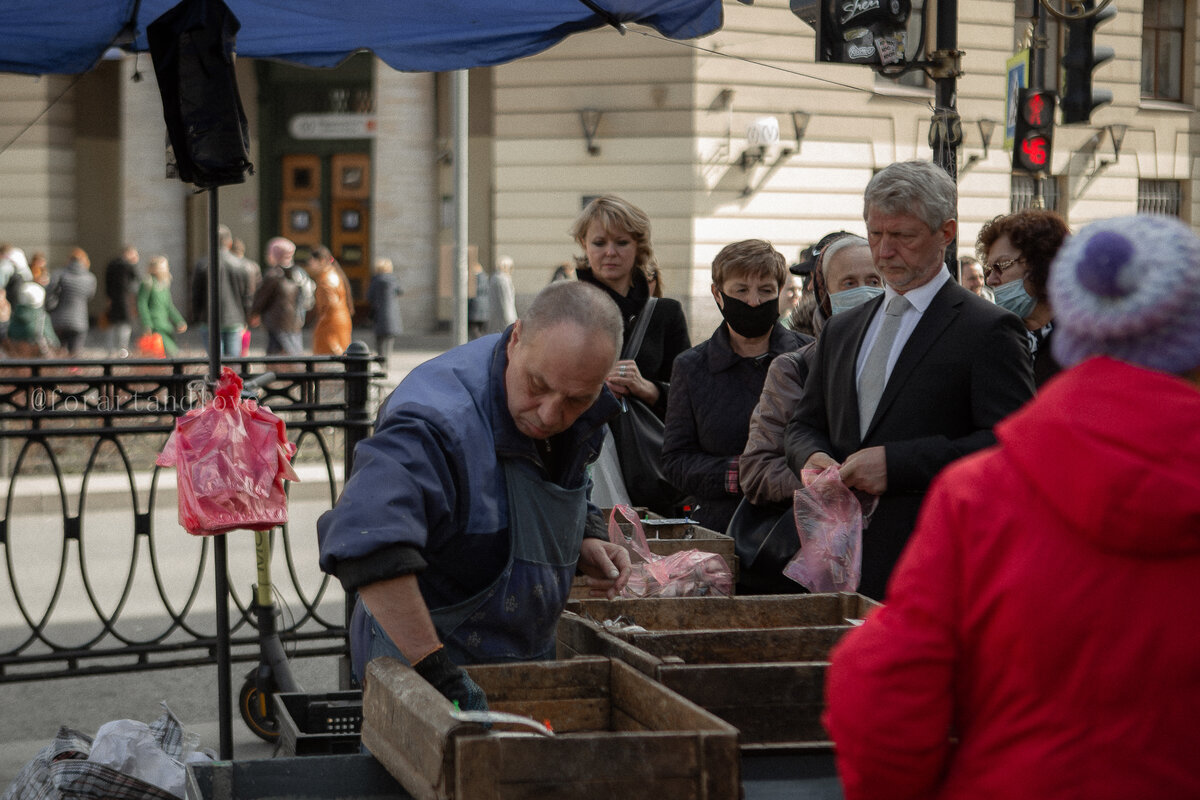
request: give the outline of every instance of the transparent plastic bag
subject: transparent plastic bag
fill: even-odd
[[[284,422],[255,400],[241,398],[242,381],[229,367],[224,367],[214,397],[201,408],[192,410],[176,421],[176,425],[156,463],[161,466],[176,466],[180,523],[190,534],[203,535],[227,532],[234,529],[267,530],[287,522],[287,500],[283,480],[299,481],[290,463],[297,447],[287,440]]]
[[[667,556],[659,556],[650,551],[641,522],[636,512],[629,505],[615,505],[610,515],[608,529],[610,541],[630,549],[633,562],[631,576],[621,595],[627,597],[689,597],[713,595],[733,596],[733,575],[726,562],[720,555],[696,550],[683,550]],[[619,527],[618,514],[632,525],[633,535],[629,541]]]
[[[800,540],[800,549],[784,568],[783,574],[802,585],[811,592],[852,592],[857,590],[861,577],[862,531],[879,498],[851,490],[842,483],[838,466],[830,466],[818,474],[805,488],[795,491],[793,511]]]

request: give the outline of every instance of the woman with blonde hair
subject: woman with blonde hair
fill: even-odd
[[[625,348],[605,382],[627,409],[631,403],[644,404],[660,424],[665,419],[672,367],[676,356],[691,347],[687,324],[680,302],[669,298],[653,298],[647,278],[647,267],[654,259],[649,217],[639,208],[615,195],[600,195],[587,204],[572,226],[571,234],[584,253],[577,261],[577,279],[600,287],[619,308],[624,324]],[[648,486],[656,481],[632,479],[631,474],[637,446],[628,414],[624,413],[610,424],[630,501],[664,513],[675,513],[665,498],[678,492]],[[646,460],[659,471],[657,454]]]
[[[171,293],[171,276],[167,257],[156,254],[149,262],[146,276],[141,283],[137,296],[137,310],[143,326],[143,333],[156,333],[162,337],[164,352],[167,357],[175,356],[179,349],[173,335],[185,332],[188,328],[184,317],[174,304]]]

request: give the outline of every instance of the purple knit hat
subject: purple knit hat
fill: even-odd
[[[1063,366],[1071,366],[1093,355],[1105,355],[1159,371],[1181,374],[1200,366],[1200,240],[1187,225],[1174,217],[1141,215],[1104,220],[1089,224],[1063,244],[1051,267],[1047,288],[1054,311],[1053,355]]]

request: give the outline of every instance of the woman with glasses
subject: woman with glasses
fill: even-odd
[[[977,238],[976,251],[983,264],[986,284],[993,291],[995,303],[1017,314],[1023,320],[1028,331],[1034,360],[1035,385],[1040,386],[1062,369],[1050,352],[1054,313],[1047,292],[1047,283],[1051,262],[1070,232],[1063,218],[1055,212],[1043,209],[1027,209],[1012,214],[999,216],[984,225]]]

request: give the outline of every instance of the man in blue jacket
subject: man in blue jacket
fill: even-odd
[[[607,541],[604,521],[588,500],[587,465],[594,461],[602,444],[603,424],[618,408],[604,384],[622,345],[622,321],[613,303],[598,289],[578,282],[559,282],[541,290],[524,317],[505,330],[454,349],[414,369],[382,405],[373,435],[357,445],[353,470],[335,507],[318,520],[321,567],[359,595],[351,625],[352,662],[360,681],[370,658],[387,655],[402,658],[462,709],[486,708],[486,697],[458,665],[553,657],[557,620],[567,600],[577,565],[594,590],[614,595],[629,578],[628,552]]]

